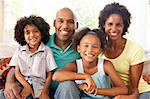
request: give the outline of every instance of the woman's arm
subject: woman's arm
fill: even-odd
[[[141,64],[133,65],[131,66],[130,71],[130,84],[131,90],[131,94],[137,95],[137,97],[139,93],[138,90],[138,86],[139,82],[142,72],[143,67],[143,63],[139,63]]]
[[[118,74],[115,70],[114,66],[113,65],[110,61],[106,60],[104,62],[104,70],[106,74],[108,74],[113,84],[113,87],[111,88],[98,88],[98,90],[97,94],[103,95],[106,96],[114,96],[124,94],[128,94],[128,90],[124,83],[123,82]]]

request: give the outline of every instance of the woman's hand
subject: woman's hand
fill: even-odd
[[[146,74],[148,75],[143,75],[143,79],[148,83],[150,84],[150,74]]]

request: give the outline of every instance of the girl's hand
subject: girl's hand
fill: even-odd
[[[50,96],[49,98],[48,93],[42,92],[39,98],[40,99],[50,99]]]
[[[138,97],[136,95],[132,94],[130,95],[119,95],[113,98],[114,99],[138,99]]]
[[[22,99],[26,99],[27,96],[32,95],[34,98],[34,94],[32,89],[30,85],[26,85],[28,86],[24,86],[24,87],[20,94],[22,98]]]
[[[83,84],[79,84],[79,88],[84,91],[86,91],[87,87],[88,87],[86,83],[81,83]]]
[[[85,78],[87,85],[87,87],[86,92],[91,93],[95,93],[96,89],[96,85],[91,76],[87,74],[86,79]]]

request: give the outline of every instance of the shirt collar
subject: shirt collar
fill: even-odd
[[[45,46],[43,42],[42,41],[37,51],[35,52],[43,52],[45,50]],[[25,45],[21,47],[21,51],[29,51],[29,47],[27,43],[26,45]]]

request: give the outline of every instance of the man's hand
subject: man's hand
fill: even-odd
[[[4,93],[6,99],[21,99],[21,98],[19,94],[20,90],[19,89],[19,85],[17,83],[13,82],[9,83],[11,82],[6,82],[5,86]]]

